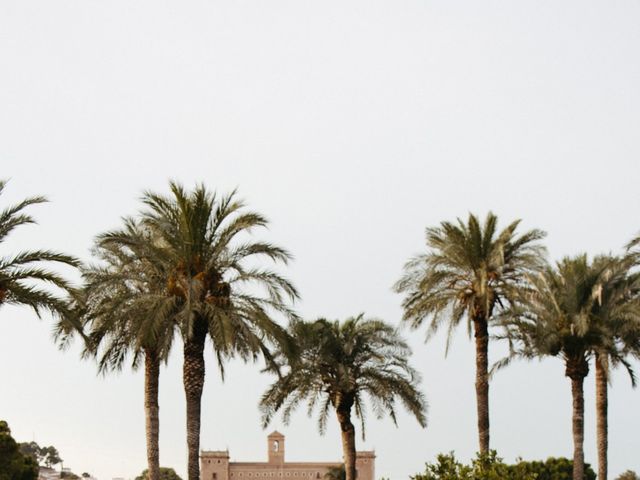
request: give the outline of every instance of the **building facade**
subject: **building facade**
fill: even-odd
[[[314,480],[323,479],[325,474],[330,468],[342,466],[342,462],[285,462],[285,436],[276,431],[267,436],[268,462],[230,462],[229,451],[202,451],[200,459],[201,465],[201,480]],[[371,451],[362,451],[356,453],[356,467],[358,480],[374,480],[375,453]]]

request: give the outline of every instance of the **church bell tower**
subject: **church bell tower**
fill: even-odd
[[[274,430],[267,438],[268,442],[268,463],[273,464],[284,464],[285,446],[285,439],[284,435]]]

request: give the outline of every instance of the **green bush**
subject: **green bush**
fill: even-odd
[[[182,480],[180,476],[177,474],[173,468],[160,467],[160,480]],[[140,475],[135,478],[135,480],[148,480],[148,469],[144,469]]]
[[[484,455],[478,454],[469,466],[456,460],[454,453],[438,455],[435,463],[427,463],[423,473],[419,473],[411,477],[412,480],[572,480],[572,461],[565,458],[550,458],[545,461],[519,461],[513,465],[506,464],[493,450]],[[596,476],[588,464],[585,464],[585,480],[595,480]]]

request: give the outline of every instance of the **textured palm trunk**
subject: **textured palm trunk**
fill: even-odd
[[[196,321],[190,338],[185,339],[184,348],[183,380],[186,399],[186,415],[188,458],[188,480],[200,480],[199,461],[201,406],[201,399],[203,390],[205,375],[204,348],[206,336],[206,326],[200,321]]]
[[[606,356],[596,355],[595,363],[596,367],[596,404],[597,426],[598,475],[598,480],[607,480],[608,468],[608,394],[608,383],[607,374],[608,368]]]
[[[157,353],[150,349],[145,349],[145,410],[146,432],[148,471],[148,480],[159,480],[160,473],[159,458],[159,406],[158,402],[160,362]]]
[[[475,384],[476,392],[477,414],[477,422],[479,438],[479,447],[481,453],[488,453],[489,449],[490,432],[489,413],[489,393],[488,370],[488,345],[489,339],[487,322],[485,318],[474,319],[474,330],[476,349],[476,380]]]
[[[571,379],[573,406],[573,419],[572,423],[574,450],[573,457],[573,480],[584,480],[584,451],[583,447],[584,439],[584,403],[583,388],[584,376],[580,375],[573,375]]]
[[[336,411],[339,424],[340,424],[343,453],[345,468],[346,480],[356,480],[356,457],[355,434],[355,429],[350,417],[351,413],[351,407],[339,406]]]

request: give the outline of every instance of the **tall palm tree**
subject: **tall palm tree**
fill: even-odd
[[[160,480],[159,447],[159,409],[158,398],[160,365],[162,361],[166,362],[173,342],[176,326],[172,314],[175,309],[175,299],[165,293],[166,284],[164,272],[158,269],[159,265],[148,261],[152,257],[153,237],[132,219],[125,219],[123,229],[101,235],[97,238],[93,253],[101,263],[84,269],[85,286],[82,293],[83,319],[90,340],[86,353],[99,357],[99,371],[103,373],[112,370],[120,370],[130,355],[132,359],[132,367],[137,370],[144,361],[144,397],[148,469],[148,480]]]
[[[512,351],[510,357],[499,363],[502,367],[515,357],[534,358],[546,356],[561,357],[565,365],[565,374],[571,381],[572,403],[572,424],[574,451],[573,456],[573,480],[584,480],[584,404],[583,383],[589,372],[589,361],[596,352],[611,351],[609,330],[594,314],[601,295],[602,283],[608,274],[609,262],[588,262],[586,254],[571,258],[565,258],[556,264],[555,268],[549,267],[541,274],[531,278],[534,287],[526,306],[513,311],[505,323]]]
[[[295,315],[287,303],[298,297],[295,287],[281,275],[257,265],[257,261],[265,258],[276,263],[288,263],[291,257],[287,251],[270,243],[251,240],[249,235],[253,230],[267,226],[267,220],[262,215],[244,210],[244,203],[236,198],[235,191],[228,195],[220,197],[200,185],[190,192],[175,182],[170,183],[170,196],[147,192],[141,198],[146,208],[141,214],[141,224],[153,233],[155,247],[150,255],[149,261],[158,265],[165,275],[165,291],[174,301],[173,317],[178,323],[183,340],[183,380],[186,398],[188,460],[188,480],[199,480],[199,455],[201,400],[205,377],[204,347],[206,339],[210,338],[222,375],[225,360],[236,355],[245,360],[256,359],[262,354],[268,361],[270,343],[286,340],[285,332],[273,318],[276,313],[295,319]]]
[[[307,400],[309,413],[320,403],[319,428],[323,434],[330,409],[334,410],[340,426],[346,475],[346,480],[354,480],[356,476],[356,461],[355,428],[352,422],[352,410],[360,420],[364,439],[364,398],[368,396],[378,419],[386,412],[396,422],[397,399],[414,416],[422,427],[426,426],[426,403],[422,394],[417,389],[418,375],[408,364],[409,348],[392,327],[379,320],[365,318],[360,315],[348,319],[342,323],[320,319],[313,322],[296,321],[290,327],[290,334],[298,350],[290,356],[281,351],[278,358],[285,373],[278,371],[278,378],[264,394],[260,404],[263,415],[263,426],[266,427],[276,413],[282,408],[285,423],[289,421],[290,415],[300,402]]]
[[[609,256],[601,256],[594,259],[592,268],[598,271],[603,271],[596,289],[596,301],[593,307],[594,320],[601,324],[603,335],[602,343],[596,346],[594,353],[596,396],[597,444],[598,458],[598,479],[606,480],[608,473],[608,385],[610,378],[610,368],[622,364],[629,374],[634,387],[635,385],[635,375],[626,357],[633,355],[637,357],[640,352],[640,300],[638,296],[640,289],[640,278],[638,274],[633,274],[629,271],[632,264],[629,257],[621,259]]]
[[[514,221],[501,231],[497,230],[497,217],[492,213],[488,213],[483,226],[475,215],[470,214],[466,224],[459,218],[456,223],[446,222],[426,230],[427,253],[415,256],[404,266],[404,274],[395,286],[396,291],[405,294],[402,306],[404,310],[403,320],[418,329],[429,316],[430,320],[427,339],[431,338],[443,323],[448,323],[447,351],[453,331],[465,317],[469,333],[474,332],[476,351],[476,383],[477,420],[480,452],[488,454],[490,437],[488,359],[489,328],[496,314],[519,302],[527,287],[526,276],[540,269],[543,261],[545,249],[537,242],[546,236],[541,230],[533,230],[517,235],[516,230],[520,221]]]
[[[48,311],[59,319],[55,328],[56,336],[61,339],[79,329],[80,325],[69,312],[69,306],[68,299],[46,289],[46,285],[52,286],[56,289],[67,294],[73,291],[71,284],[59,274],[44,267],[48,263],[77,267],[79,263],[75,257],[49,250],[33,250],[20,252],[10,257],[0,257],[0,305],[24,305],[32,308],[39,317],[43,311]],[[29,207],[47,202],[46,198],[41,196],[35,196],[26,199],[14,205],[9,206],[0,212],[0,243],[4,242],[9,234],[13,232],[17,227],[36,223],[33,217],[24,211]],[[0,180],[0,195],[5,190],[6,180]]]

